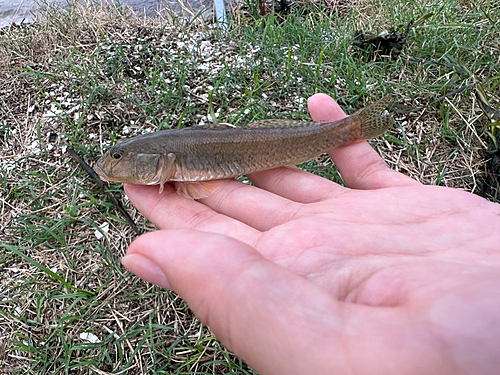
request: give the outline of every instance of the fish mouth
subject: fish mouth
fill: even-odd
[[[108,181],[104,176],[105,174],[99,165],[99,159],[96,164],[95,164],[93,168],[96,173],[102,181]]]

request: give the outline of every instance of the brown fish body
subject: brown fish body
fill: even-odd
[[[95,169],[102,179],[117,182],[126,182],[138,184],[160,184],[162,189],[164,183],[169,181],[199,183],[183,186],[177,191],[182,195],[197,199],[212,193],[200,182],[232,178],[258,171],[275,168],[280,166],[300,164],[334,148],[380,135],[392,125],[392,117],[380,115],[391,100],[387,97],[345,118],[331,123],[307,122],[288,120],[268,120],[258,121],[243,127],[236,127],[224,124],[161,131],[120,141],[98,160]]]
[[[307,123],[303,126],[290,128],[236,128],[223,125],[200,129],[188,128],[162,131],[130,139],[119,144],[129,152],[167,155],[171,153],[175,154],[175,169],[168,181],[202,181],[236,177],[261,170],[271,169],[279,166],[299,164],[333,148],[361,139],[360,118],[348,117],[332,125],[323,126],[319,123]]]

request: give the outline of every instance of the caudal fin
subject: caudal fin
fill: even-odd
[[[362,131],[364,140],[374,138],[384,133],[393,125],[394,121],[391,115],[385,112],[388,106],[389,106],[392,100],[390,96],[386,96],[381,99],[359,110],[353,114],[359,116],[362,121]]]

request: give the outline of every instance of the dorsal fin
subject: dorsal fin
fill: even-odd
[[[244,128],[279,128],[302,127],[307,126],[320,124],[318,122],[308,121],[304,121],[285,119],[265,119],[250,123],[244,126]]]
[[[189,129],[198,130],[221,130],[232,129],[236,128],[236,126],[228,123],[220,123],[216,124],[212,124],[195,126],[194,126]]]

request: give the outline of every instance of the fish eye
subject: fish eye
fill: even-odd
[[[122,157],[122,153],[118,151],[114,151],[111,153],[111,157],[116,160],[118,160]]]

